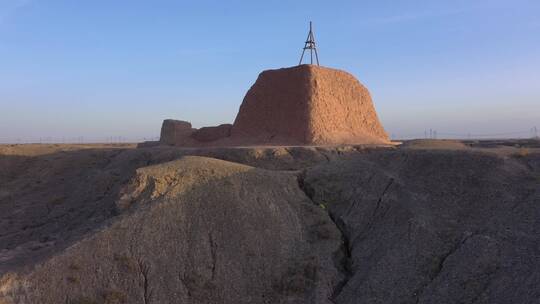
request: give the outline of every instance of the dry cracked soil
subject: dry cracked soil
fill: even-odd
[[[483,142],[411,141],[397,147],[342,146],[338,147],[282,147],[185,149],[170,147],[136,147],[131,145],[0,145],[0,303],[61,303],[65,304],[120,303],[445,303],[540,303],[540,154],[538,141]]]

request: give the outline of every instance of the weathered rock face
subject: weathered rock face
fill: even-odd
[[[169,119],[163,120],[160,137],[160,142],[164,144],[171,145],[181,145],[189,142],[190,135],[196,130],[192,128],[191,123],[185,121]]]
[[[232,129],[232,136],[235,141],[253,144],[333,144],[351,143],[360,144],[364,143],[375,144],[388,143],[389,139],[378,119],[368,90],[350,74],[343,71],[311,65],[301,65],[296,67],[265,71],[260,74],[256,82],[247,93],[240,108]]]
[[[194,131],[191,137],[196,140],[202,142],[208,142],[215,141],[219,139],[230,137],[232,125],[230,124],[222,124],[214,127],[204,127]]]

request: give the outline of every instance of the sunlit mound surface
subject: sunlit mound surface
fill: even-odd
[[[241,105],[237,116],[233,124],[224,124],[219,126],[194,129],[189,122],[173,120],[165,120],[162,127],[161,144],[184,146],[243,146],[266,145],[325,145],[348,144],[391,144],[389,139],[379,120],[368,90],[352,75],[344,71],[312,65],[301,65],[294,67],[263,71],[247,93]]]
[[[232,137],[243,138],[248,142],[258,143],[321,144],[333,144],[388,143],[389,139],[380,122],[375,111],[369,92],[354,76],[344,71],[312,65],[301,65],[295,67],[264,71],[259,76],[257,80],[247,93],[232,128]]]

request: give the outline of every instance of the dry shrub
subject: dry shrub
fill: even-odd
[[[72,263],[67,267],[71,270],[75,271],[80,270],[80,266],[73,262],[74,263]]]
[[[137,268],[137,262],[132,258],[126,255],[120,254],[114,254],[114,261],[119,265],[121,269],[126,270],[130,272],[136,272]]]
[[[67,281],[70,283],[76,284],[80,282],[79,278],[71,276],[67,276],[69,277],[66,277]]]
[[[99,304],[98,302],[88,297],[80,297],[76,299],[69,302],[71,304]]]
[[[522,158],[527,157],[530,153],[529,149],[527,148],[520,148],[518,152],[514,155],[515,157]]]
[[[122,304],[127,303],[127,298],[126,294],[120,291],[116,290],[108,290],[103,294],[105,304]]]

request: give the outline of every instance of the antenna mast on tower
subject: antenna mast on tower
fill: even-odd
[[[319,67],[319,63],[317,50],[315,40],[312,29],[312,23],[310,20],[310,27],[308,35],[306,40],[305,43],[300,60],[299,64],[301,66],[305,51],[308,50],[310,51],[310,63],[313,64],[313,52],[315,52],[316,63]]]

